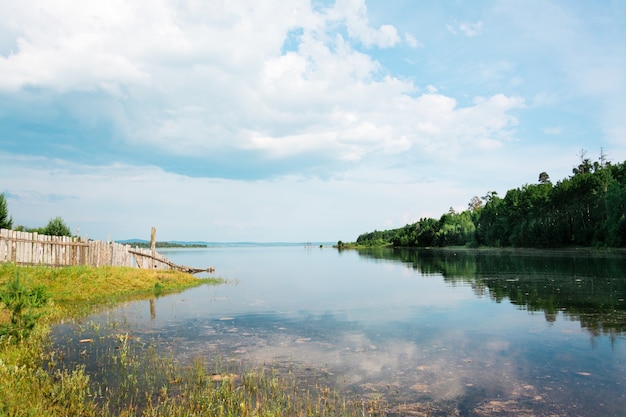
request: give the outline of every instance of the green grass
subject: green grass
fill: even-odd
[[[109,342],[110,349],[102,356],[99,376],[87,374],[85,364],[79,363],[68,367],[61,359],[63,350],[54,351],[49,336],[50,326],[57,322],[81,317],[100,308],[111,307],[118,303],[181,290],[202,284],[219,283],[218,279],[201,279],[180,272],[104,267],[99,268],[83,267],[48,268],[44,267],[20,267],[10,264],[0,264],[0,289],[19,274],[21,283],[32,288],[44,288],[49,302],[37,311],[43,316],[28,337],[20,340],[0,336],[0,416],[189,416],[257,416],[261,417],[302,416],[384,416],[386,405],[382,399],[364,400],[343,398],[327,387],[312,382],[299,385],[292,374],[279,374],[270,368],[248,369],[232,369],[218,361],[210,363],[199,360],[183,365],[173,358],[161,354],[124,333],[113,322],[110,326],[118,331],[108,332],[98,342]],[[11,314],[6,311],[0,313],[0,324],[7,321]]]
[[[0,285],[12,279],[17,272],[36,285],[42,285],[46,287],[50,295],[59,303],[115,303],[133,296],[151,294],[158,283],[163,292],[177,291],[206,283],[218,283],[223,280],[212,278],[197,278],[191,275],[176,271],[169,271],[149,270],[125,267],[96,267],[81,266],[54,268],[31,266],[17,266],[13,264],[0,264]]]
[[[203,284],[219,283],[224,280],[213,278],[200,279],[188,274],[176,271],[167,271],[149,270],[125,267],[101,267],[97,268],[84,266],[54,268],[34,266],[17,266],[13,264],[0,264],[0,287],[14,278],[15,274],[20,274],[22,280],[32,286],[43,286],[53,302],[46,308],[45,315],[49,319],[56,320],[75,316],[92,312],[94,307],[101,307],[112,306],[121,302],[153,296],[182,290]]]

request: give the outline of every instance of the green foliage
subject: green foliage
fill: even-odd
[[[71,231],[64,221],[61,217],[58,216],[51,219],[50,220],[47,225],[44,229],[43,233],[46,235],[55,236],[71,236]]]
[[[477,226],[477,240],[479,244],[490,246],[540,247],[588,246],[602,246],[619,247],[625,245],[624,232],[626,228],[626,211],[624,205],[626,194],[626,163],[616,165],[604,164],[593,164],[585,159],[574,171],[574,175],[559,182],[553,186],[548,181],[508,191],[504,199],[494,199],[488,203],[482,211]]]
[[[10,323],[0,326],[0,336],[8,336],[18,341],[29,336],[41,315],[36,310],[41,307],[47,302],[48,298],[45,288],[41,286],[29,288],[22,283],[19,273],[15,273],[15,278],[4,285],[0,292],[0,303],[10,311]]]
[[[527,184],[519,188],[508,190],[504,198],[500,198],[496,192],[490,192],[481,199],[485,201],[484,207],[475,196],[465,212],[457,213],[452,210],[441,216],[439,220],[428,218],[397,229],[364,233],[357,238],[357,244],[368,246],[424,247],[445,246],[537,247],[541,248],[579,246],[626,247],[626,162],[614,165],[604,160],[592,163],[581,154],[581,162],[573,171],[573,175],[553,185],[545,172],[540,173],[538,184]]]
[[[376,231],[363,234],[358,237],[356,243],[360,245],[375,246],[380,246],[389,245],[394,235],[394,231]]]
[[[71,231],[64,221],[61,217],[57,216],[49,220],[46,226],[42,227],[29,227],[22,225],[17,225],[14,230],[23,232],[36,233],[43,235],[56,236],[71,236]]]
[[[607,189],[606,198],[606,218],[604,234],[605,239],[608,246],[619,247],[626,246],[626,186],[621,185],[617,182],[612,182]]]
[[[420,219],[416,224],[408,224],[402,228],[383,231],[376,231],[360,235],[357,240],[357,244],[368,246],[381,246],[392,245],[398,247],[419,247],[469,245],[473,242],[475,229],[472,212],[468,210],[460,213],[446,213],[438,220],[427,218]]]
[[[9,216],[6,198],[4,193],[0,193],[0,228],[7,229],[12,229],[13,225],[13,221],[11,216]]]
[[[22,225],[16,225],[13,230],[24,232],[43,234],[45,234],[46,227],[41,227],[33,228]]]
[[[550,183],[550,179],[548,174],[545,172],[543,172],[539,174],[539,183],[542,184],[546,184]]]
[[[163,284],[159,283],[161,282],[156,282],[154,286],[154,294],[157,296],[159,296],[163,293],[164,289]]]

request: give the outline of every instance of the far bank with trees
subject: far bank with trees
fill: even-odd
[[[424,218],[400,228],[361,234],[353,244],[339,243],[339,247],[355,246],[438,247],[444,246],[557,248],[570,247],[626,247],[626,162],[615,164],[607,161],[603,153],[598,161],[592,162],[585,156],[587,152],[581,151],[579,165],[573,168],[571,176],[553,184],[546,172],[540,173],[536,184],[527,184],[507,191],[503,198],[495,192],[489,192],[481,198],[473,196],[466,211],[458,213],[451,209],[438,219]]]

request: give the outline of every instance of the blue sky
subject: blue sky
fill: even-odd
[[[0,191],[5,193],[15,225],[44,226],[51,217],[62,216],[71,228],[96,239],[149,238],[151,225],[157,227],[158,240],[259,241],[353,241],[362,232],[403,226],[424,217],[438,217],[451,207],[463,211],[472,197],[536,182],[540,172],[546,171],[554,182],[570,175],[583,148],[591,160],[599,159],[601,148],[612,162],[626,161],[626,3],[621,1],[386,1],[340,0],[334,1],[275,0],[241,1],[141,0],[134,1],[0,0]]]

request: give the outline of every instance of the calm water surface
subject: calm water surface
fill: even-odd
[[[225,357],[250,364],[277,364],[304,374],[308,373],[348,395],[383,396],[399,414],[415,415],[410,413],[428,403],[433,415],[528,415],[617,416],[626,414],[626,255],[571,254],[536,252],[403,250],[341,251],[330,248],[294,246],[230,246],[201,249],[160,250],[176,263],[199,267],[216,267],[215,275],[230,280],[226,285],[198,287],[179,294],[130,303],[91,319],[125,322],[139,338],[171,350],[181,359]],[[58,327],[57,334],[67,334],[71,325]]]

